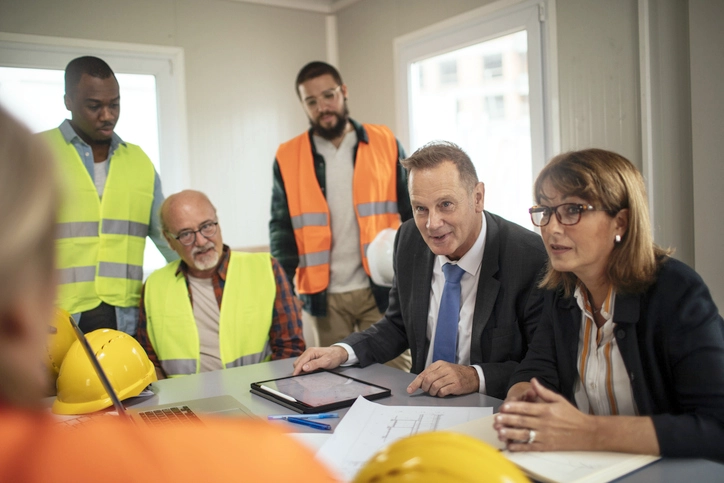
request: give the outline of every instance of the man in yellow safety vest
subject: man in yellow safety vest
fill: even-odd
[[[58,305],[72,314],[85,333],[100,328],[117,329],[131,334],[135,333],[143,274],[143,262],[146,237],[150,237],[168,261],[175,259],[175,254],[166,245],[162,237],[157,213],[163,198],[160,180],[150,160],[140,147],[123,141],[114,131],[120,112],[119,85],[113,72],[106,62],[96,57],[79,57],[69,62],[65,72],[65,106],[71,113],[71,119],[63,121],[59,127],[40,134],[53,149],[59,165],[63,189],[56,230],[57,265],[59,276]]]
[[[160,208],[164,237],[181,258],[156,271],[148,278],[142,296],[137,337],[156,366],[158,378],[172,377],[298,356],[305,350],[299,304],[280,264],[267,253],[251,253],[233,252],[224,244],[215,207],[202,192],[188,190],[169,196]]]

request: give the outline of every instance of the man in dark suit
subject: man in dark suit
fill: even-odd
[[[342,365],[384,363],[410,347],[413,359],[412,372],[419,375],[407,388],[409,394],[420,388],[432,395],[441,396],[479,392],[503,399],[511,375],[525,354],[541,312],[542,295],[536,284],[547,255],[538,235],[504,219],[484,211],[484,184],[478,181],[474,166],[467,155],[456,145],[442,142],[425,145],[402,163],[409,172],[409,190],[414,218],[401,226],[395,242],[394,259],[395,280],[390,293],[390,305],[383,318],[367,330],[349,336],[339,343],[327,348],[310,348],[295,361],[295,374]],[[451,268],[459,272],[453,322],[440,306],[449,306],[446,280]],[[452,352],[441,346],[452,337]]]

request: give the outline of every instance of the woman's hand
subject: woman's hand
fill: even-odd
[[[572,405],[562,396],[546,388],[534,378],[528,387],[513,387],[496,418],[494,427],[498,432],[499,440],[506,442],[509,451],[591,450],[595,450],[596,418],[582,413]]]

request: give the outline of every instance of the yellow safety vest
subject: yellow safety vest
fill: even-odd
[[[142,286],[144,250],[154,195],[155,172],[152,163],[139,146],[128,144],[118,146],[112,157],[102,199],[98,195],[96,188],[75,147],[66,141],[58,128],[42,133],[55,152],[64,189],[57,224],[56,244],[59,275],[58,305],[72,314],[95,308],[103,301],[113,306],[128,307],[138,306]]]
[[[278,149],[276,157],[285,188],[287,201],[299,257],[297,272],[297,288],[300,294],[313,294],[321,292],[328,287],[330,276],[329,260],[332,243],[329,209],[316,177],[309,134],[304,133],[281,145]],[[368,143],[359,143],[354,168],[352,188],[354,209],[360,232],[360,250],[363,267],[366,273],[370,275],[366,249],[379,232],[387,228],[398,229],[400,222],[397,200],[397,173],[398,153],[396,139],[388,127],[381,125],[363,124],[369,139]]]
[[[249,253],[231,252],[220,311],[219,330],[220,357],[224,368],[253,364],[272,359],[269,336],[276,293],[276,284],[269,253]],[[177,260],[150,275],[145,286],[144,299],[148,335],[164,370],[169,377],[198,373],[200,365],[200,345],[198,331],[184,274],[177,271],[181,260]]]

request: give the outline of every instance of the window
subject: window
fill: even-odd
[[[407,142],[411,152],[432,140],[452,141],[462,147],[473,161],[481,181],[485,182],[485,208],[533,231],[527,211],[532,204],[531,188],[534,178],[546,162],[558,149],[558,125],[552,105],[557,96],[555,89],[555,62],[550,60],[555,50],[550,19],[544,13],[553,1],[530,1],[509,6],[509,2],[497,2],[395,40],[398,123],[398,133],[403,143]],[[421,72],[436,69],[442,74],[438,85],[417,83]]]
[[[485,109],[488,119],[493,120],[500,120],[505,118],[505,106],[504,97],[500,94],[495,96],[489,96],[485,97]],[[519,111],[518,116],[521,119],[525,119],[527,112],[523,111]]]
[[[452,84],[456,84],[458,79],[457,74],[457,63],[455,59],[451,60],[444,60],[439,63],[440,79],[440,84],[444,84],[447,85]]]
[[[503,77],[503,65],[502,54],[494,54],[492,55],[488,55],[483,57],[483,77],[486,78]]]

